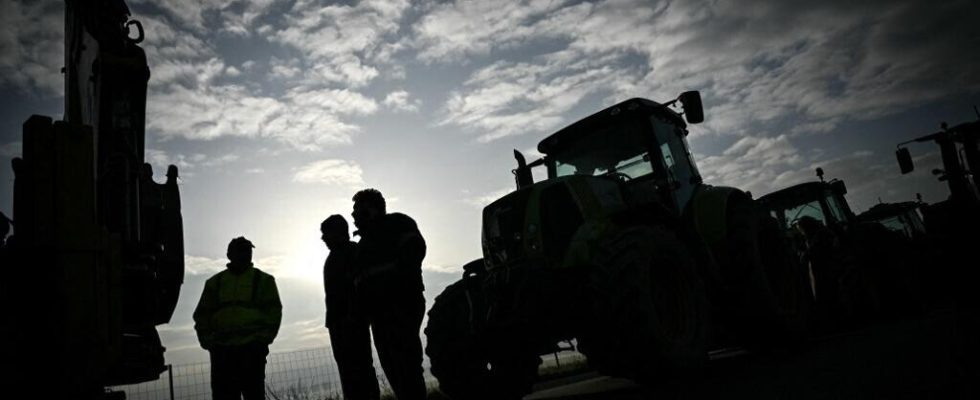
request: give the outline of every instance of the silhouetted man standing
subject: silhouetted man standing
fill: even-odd
[[[347,221],[341,215],[332,215],[321,223],[322,239],[330,251],[324,265],[324,280],[326,315],[326,326],[329,330],[334,357],[337,363],[345,399],[357,400],[364,399],[375,400],[380,398],[379,388],[374,368],[369,327],[366,316],[360,308],[356,308],[353,299],[354,259],[357,243],[350,241]]]
[[[425,309],[421,271],[421,263],[425,256],[426,246],[414,220],[403,214],[397,213],[387,214],[384,197],[376,189],[366,189],[355,194],[352,217],[361,239],[358,245],[355,281],[357,300],[366,310],[382,367],[398,400],[426,399],[426,392],[422,367],[422,348],[419,333]]]
[[[270,346],[276,336],[280,327],[282,307],[274,277],[252,266],[252,243],[243,237],[237,237],[228,244],[227,254],[229,261],[227,268],[207,280],[201,297],[193,316],[197,333],[201,346],[210,352],[212,396],[216,400],[237,399],[254,400],[265,399],[265,365]]]
[[[7,234],[9,233],[10,227],[10,221],[4,213],[0,212],[0,249],[5,248]]]

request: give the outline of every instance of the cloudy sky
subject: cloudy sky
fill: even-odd
[[[706,123],[692,127],[690,142],[707,183],[739,187],[760,195],[813,177],[815,166],[847,182],[851,207],[860,212],[879,201],[906,201],[920,191],[928,202],[944,200],[946,189],[927,173],[940,162],[932,145],[911,148],[919,163],[915,174],[900,176],[893,154],[896,143],[935,131],[941,121],[956,123],[976,119],[972,106],[980,103],[980,27],[980,8],[971,1],[682,1],[612,0],[588,2],[551,0],[509,1],[128,0],[131,9],[146,29],[145,49],[152,69],[147,102],[146,157],[160,176],[169,163],[180,167],[188,274],[173,322],[160,327],[171,364],[206,359],[195,340],[190,316],[206,277],[221,270],[228,240],[244,234],[256,244],[257,266],[277,276],[284,303],[284,323],[273,352],[325,345],[320,271],[326,252],[319,240],[318,223],[333,212],[349,216],[352,194],[363,187],[379,188],[389,200],[389,209],[413,215],[430,245],[424,273],[429,301],[460,273],[460,265],[480,256],[479,235],[481,207],[512,188],[512,148],[533,154],[537,142],[547,134],[609,105],[634,96],[666,101],[686,90],[700,90],[705,101]],[[0,5],[0,154],[5,160],[20,154],[20,125],[30,114],[63,115],[63,2],[3,0]],[[12,175],[7,160],[0,167],[0,211],[11,214]]]

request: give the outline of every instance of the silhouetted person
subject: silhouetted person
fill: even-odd
[[[11,302],[22,300],[12,295],[16,288],[14,280],[16,275],[9,273],[15,271],[7,271],[9,265],[17,265],[14,261],[12,255],[12,251],[9,251],[6,245],[6,239],[10,229],[10,223],[6,215],[0,212],[0,264],[3,268],[5,277],[0,278],[0,301],[4,304],[14,304]],[[15,343],[19,340],[15,338],[16,328],[14,321],[18,324],[24,321],[19,318],[20,312],[19,308],[15,307],[15,310],[0,322],[0,340],[3,343]],[[0,352],[0,356],[4,359],[10,360],[12,354],[18,354],[18,348],[10,349],[9,347]],[[16,357],[16,359],[21,359],[21,357]],[[12,375],[16,377],[20,375]]]
[[[421,271],[421,263],[425,256],[426,246],[414,220],[403,214],[397,213],[387,214],[384,197],[376,189],[366,189],[355,194],[352,217],[361,239],[358,245],[355,282],[358,305],[363,306],[368,316],[381,365],[396,397],[401,400],[425,399],[426,395],[422,366],[422,348],[419,333],[425,309]]]
[[[343,392],[346,399],[379,399],[380,392],[373,364],[369,326],[362,309],[354,307],[353,297],[354,261],[357,243],[350,241],[347,221],[341,215],[331,215],[320,224],[322,239],[330,251],[324,265],[324,280],[326,315],[326,326],[329,330],[334,356],[337,363]]]
[[[252,243],[243,237],[237,237],[229,243],[227,253],[229,261],[227,269],[216,274],[207,280],[200,300],[194,312],[195,329],[202,347],[210,352],[211,364],[211,383],[213,398],[217,400],[235,399],[256,400],[265,398],[265,365],[270,346],[276,336],[280,327],[282,307],[274,277],[255,268],[252,263]]]
[[[4,213],[0,212],[0,249],[4,248],[5,246],[7,236],[10,230],[10,221]]]
[[[805,260],[809,265],[813,279],[814,295],[818,316],[826,328],[832,329],[843,323],[852,323],[856,308],[859,276],[851,256],[843,246],[835,232],[813,217],[805,216],[798,220],[796,227],[804,236],[806,245]]]

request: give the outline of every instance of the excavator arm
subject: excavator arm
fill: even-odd
[[[3,338],[16,371],[11,377],[31,388],[45,388],[45,397],[62,398],[106,398],[105,387],[155,380],[165,370],[162,345],[155,326],[169,322],[178,299],[184,271],[182,223],[176,166],[169,166],[164,184],[155,183],[150,165],[145,163],[145,112],[147,85],[150,74],[145,54],[138,44],[144,38],[141,23],[132,19],[124,0],[65,0],[65,120],[33,115],[23,125],[23,156],[14,159],[14,234],[0,254],[11,285],[4,285],[3,302],[10,311]]]

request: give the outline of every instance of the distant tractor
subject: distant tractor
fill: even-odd
[[[923,221],[922,209],[928,206],[920,202],[910,202],[890,203],[884,203],[876,204],[868,210],[858,215],[857,219],[861,221],[878,223],[886,228],[906,236],[910,240],[916,240],[927,235],[926,225]]]
[[[940,131],[899,144],[896,153],[902,174],[906,174],[914,170],[914,163],[908,148],[901,146],[915,142],[934,142],[939,146],[943,165],[943,169],[933,169],[933,173],[939,180],[947,183],[950,194],[947,200],[935,203],[926,210],[925,223],[938,233],[943,232],[952,236],[974,239],[978,237],[977,223],[980,222],[980,195],[977,190],[980,186],[980,120],[950,127],[943,122]]]
[[[910,239],[898,232],[888,229],[876,220],[858,218],[851,209],[845,197],[847,190],[845,183],[837,178],[824,182],[822,169],[817,167],[816,172],[821,181],[800,183],[762,196],[756,201],[794,237],[807,236],[806,241],[796,241],[797,250],[813,278],[813,288],[823,328],[837,329],[842,326],[827,327],[827,323],[852,325],[880,317],[905,314],[919,308],[919,292],[916,262],[921,259],[910,244]]]
[[[846,184],[842,181],[835,178],[828,182],[823,181],[823,171],[820,167],[816,169],[820,182],[805,182],[764,195],[757,200],[780,224],[785,229],[789,229],[803,217],[815,218],[826,226],[836,229],[844,229],[855,221],[855,217],[844,196],[847,192]]]
[[[947,183],[950,195],[946,200],[933,203],[922,209],[924,223],[934,243],[939,247],[941,256],[934,263],[945,267],[943,280],[948,286],[946,291],[952,293],[960,306],[973,307],[978,303],[975,286],[980,274],[976,267],[977,245],[980,241],[980,195],[977,190],[980,185],[980,120],[950,127],[945,123],[940,124],[942,130],[899,144],[896,154],[901,171],[904,175],[915,169],[909,149],[901,146],[916,142],[934,142],[939,146],[943,167],[932,171],[939,180]]]
[[[697,371],[708,360],[710,349],[738,346],[761,352],[789,344],[797,333],[789,322],[806,302],[775,297],[771,286],[788,285],[767,278],[769,252],[783,253],[779,235],[767,237],[759,225],[764,215],[746,193],[738,189],[704,184],[686,142],[687,124],[704,120],[699,92],[686,92],[666,104],[638,98],[627,100],[579,121],[545,138],[537,147],[544,157],[528,163],[517,150],[516,189],[483,209],[483,258],[464,265],[464,277],[438,296],[429,314],[426,351],[442,391],[455,399],[517,399],[530,390],[541,358],[561,341],[575,339],[591,365],[603,374],[627,377],[645,384],[676,384]],[[802,269],[784,274],[799,296],[805,295]],[[545,167],[548,179],[534,183],[531,168]],[[670,107],[680,102],[683,114]]]

